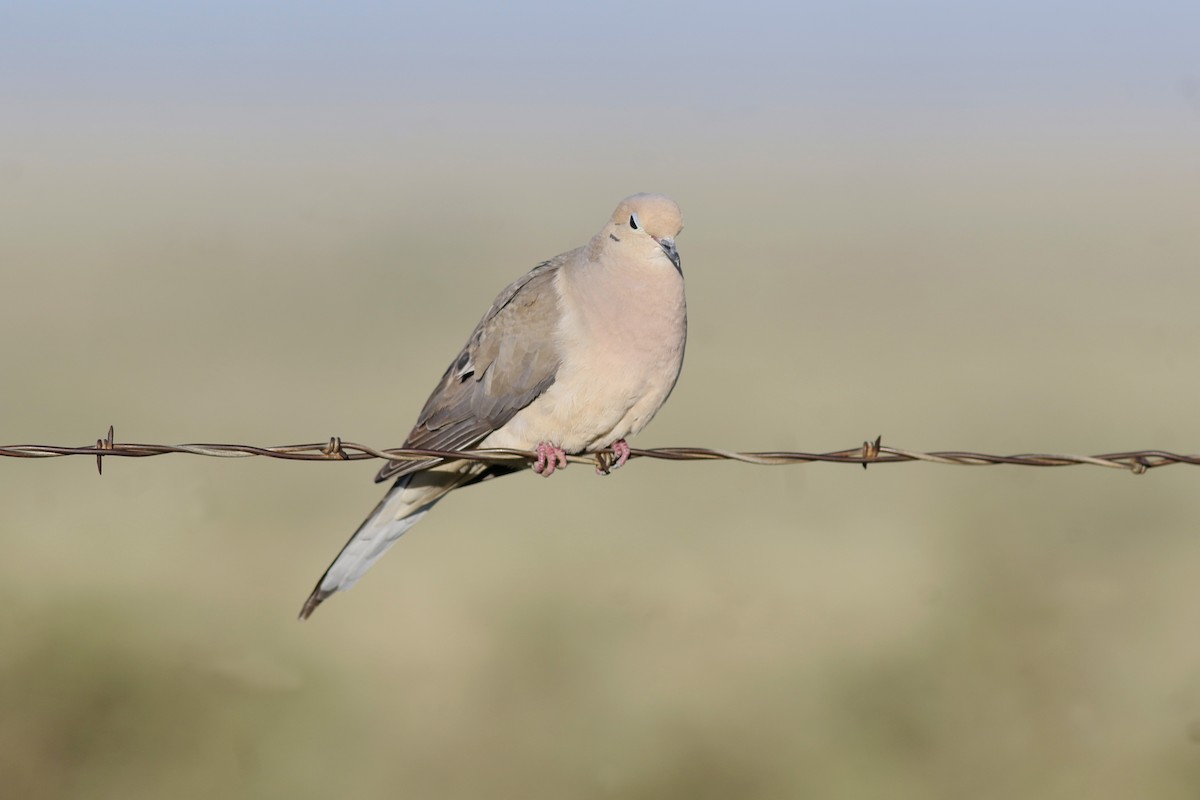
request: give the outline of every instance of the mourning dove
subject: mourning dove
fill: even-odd
[[[680,373],[686,338],[684,283],[675,240],[683,225],[677,203],[660,194],[637,194],[622,200],[607,223],[588,244],[544,262],[501,291],[427,401],[403,447],[419,449],[511,448],[538,452],[533,469],[546,477],[566,465],[566,456],[612,448],[617,468],[630,456],[626,438],[641,431],[667,399]],[[304,620],[332,593],[350,588],[386,550],[451,490],[519,469],[470,460],[434,460],[418,462],[388,462],[375,481],[397,480],[320,579],[299,614]]]

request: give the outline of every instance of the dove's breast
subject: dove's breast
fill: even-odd
[[[553,385],[486,440],[480,446],[532,449],[540,442],[551,442],[570,452],[597,450],[640,431],[662,406],[676,383],[682,363],[686,336],[686,309],[682,277],[664,257],[647,262],[605,264],[596,262],[577,269],[563,268],[555,279],[561,313],[554,340],[544,344],[558,349],[561,361]]]

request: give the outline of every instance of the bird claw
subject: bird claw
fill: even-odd
[[[596,453],[597,466],[596,468],[597,474],[606,475],[612,470],[624,466],[630,457],[631,449],[625,439],[619,439],[611,445],[611,453]]]
[[[549,477],[558,469],[565,469],[567,465],[566,453],[563,449],[547,442],[540,442],[536,448],[537,458],[532,466],[534,471],[544,477]]]

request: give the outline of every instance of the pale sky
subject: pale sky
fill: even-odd
[[[723,113],[746,105],[943,107],[959,104],[1163,107],[1200,101],[1200,6],[1195,0],[1124,2],[975,2],[863,0],[822,4],[773,2],[583,3],[548,2],[415,4],[374,2],[172,3],[121,0],[99,4],[40,2],[0,4],[0,101],[12,115],[75,102],[188,107],[267,103],[324,106],[491,102],[662,105]]]

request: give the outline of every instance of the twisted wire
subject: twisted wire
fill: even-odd
[[[678,461],[726,460],[768,466],[823,462],[868,465],[919,461],[946,465],[973,466],[1007,465],[1039,467],[1057,467],[1086,465],[1126,470],[1139,474],[1154,468],[1177,464],[1200,465],[1200,454],[1188,455],[1153,449],[1089,455],[1034,453],[1000,455],[966,451],[943,451],[925,452],[883,445],[880,437],[855,447],[824,453],[789,451],[744,452],[699,447],[670,447],[630,450],[630,457]],[[27,458],[47,458],[80,455],[96,457],[97,470],[102,472],[102,460],[107,457],[146,457],[170,454],[183,454],[223,458],[263,457],[304,461],[352,461],[378,458],[398,462],[438,459],[470,460],[496,464],[533,463],[538,454],[521,450],[495,449],[449,451],[395,448],[382,449],[343,440],[335,435],[325,442],[265,447],[245,444],[196,443],[172,445],[117,442],[111,425],[105,437],[88,446],[34,445],[0,445],[0,457]],[[567,456],[569,461],[594,464],[605,472],[615,456],[609,449],[597,453]]]

